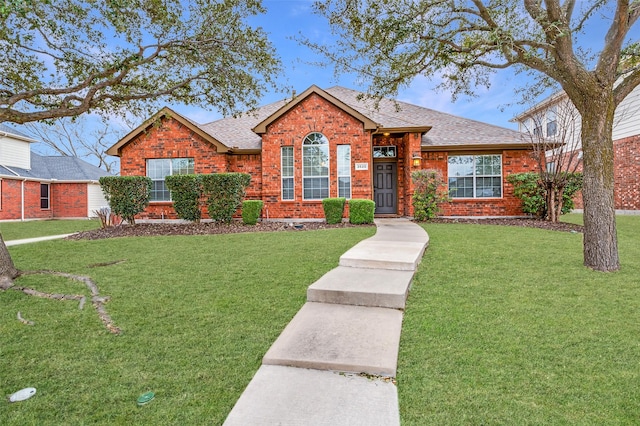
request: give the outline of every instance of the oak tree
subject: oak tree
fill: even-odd
[[[336,41],[332,46],[304,42],[309,46],[322,53],[336,66],[336,71],[356,72],[369,87],[369,95],[376,97],[395,95],[400,87],[407,86],[417,75],[442,77],[442,87],[452,90],[454,94],[472,94],[478,85],[488,86],[492,72],[514,66],[518,71],[529,70],[560,85],[581,115],[584,176],[584,265],[597,270],[610,271],[619,269],[619,261],[613,196],[614,184],[612,125],[615,108],[640,82],[640,46],[637,32],[631,33],[640,16],[640,0],[594,0],[579,2],[575,0],[327,0],[315,3],[315,10],[329,20]],[[591,56],[580,47],[580,42],[586,27],[597,16],[609,25],[602,37],[603,48]]]
[[[215,108],[225,114],[236,113],[255,106],[262,91],[273,84],[281,65],[274,48],[261,28],[254,28],[247,23],[248,19],[264,11],[259,0],[226,0],[222,2],[166,0],[63,0],[6,0],[0,3],[0,61],[4,70],[0,74],[0,121],[19,123],[76,116],[89,111],[111,114],[125,110],[141,115],[148,115],[161,101]]]
[[[260,0],[188,1],[168,0],[5,0],[0,2],[0,122],[24,123],[78,116],[89,111],[105,115],[132,113],[139,116],[149,114],[161,101],[214,108],[226,115],[240,112],[256,106],[261,94],[269,87],[274,87],[281,64],[263,29],[250,26],[248,20],[264,11]],[[15,267],[0,235],[0,289],[9,288],[20,273]]]

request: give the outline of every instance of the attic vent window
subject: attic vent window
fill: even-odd
[[[376,146],[378,147],[373,147],[373,157],[376,158],[396,158],[397,154],[396,153],[396,147],[394,146]]]

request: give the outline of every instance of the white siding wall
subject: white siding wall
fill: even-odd
[[[30,158],[30,143],[12,138],[0,135],[0,164],[10,167],[14,167],[26,169],[31,169]]]
[[[101,188],[99,184],[88,184],[87,192],[88,194],[88,213],[89,217],[96,217],[94,211],[104,207],[108,207],[109,205],[104,196]]]
[[[628,95],[618,107],[614,121],[613,136],[613,140],[616,140],[640,134],[640,86],[638,86]]]

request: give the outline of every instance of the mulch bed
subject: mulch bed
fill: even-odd
[[[503,218],[480,219],[458,218],[439,218],[429,221],[433,223],[462,223],[488,225],[513,226],[528,227],[566,232],[583,233],[583,225],[561,222],[557,222],[555,223],[538,219],[520,218]]]
[[[246,225],[241,222],[234,222],[227,224],[206,222],[198,224],[192,223],[139,223],[133,226],[126,224],[106,228],[80,232],[69,237],[66,239],[87,239],[92,240],[117,237],[176,235],[204,235],[252,232],[276,232],[280,231],[297,232],[308,230],[360,227],[374,225],[354,225],[347,223],[332,225],[321,222],[260,222],[255,225]]]
[[[234,222],[230,224],[221,224],[208,222],[199,224],[169,223],[140,223],[133,226],[127,224],[101,229],[86,231],[72,235],[67,239],[87,239],[92,240],[119,237],[177,235],[203,235],[251,232],[299,232],[309,230],[344,228],[370,226],[374,225],[354,225],[347,223],[332,225],[321,222],[260,222],[255,225],[246,225],[240,222]],[[437,218],[432,220],[428,223],[460,223],[492,225],[530,227],[567,232],[582,232],[583,226],[579,225],[561,222],[555,223],[534,219],[516,219],[512,218],[498,219]]]

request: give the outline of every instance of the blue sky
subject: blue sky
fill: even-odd
[[[313,14],[311,0],[263,0],[267,13],[253,19],[252,24],[263,28],[276,48],[282,60],[285,72],[282,78],[283,83],[293,87],[299,94],[313,84],[323,88],[339,85],[366,92],[366,87],[358,86],[354,75],[349,74],[334,76],[333,69],[314,66],[308,63],[324,59],[307,48],[298,44],[292,37],[303,34],[315,42],[331,42],[331,33],[325,19]],[[509,105],[515,102],[514,88],[524,86],[523,76],[516,77],[511,70],[503,70],[495,75],[490,89],[481,88],[477,90],[477,97],[471,98],[462,96],[454,103],[451,98],[451,93],[434,91],[435,83],[424,77],[417,77],[410,87],[398,94],[397,99],[441,111],[513,129],[518,127],[509,120],[522,111],[524,107],[520,105]],[[220,117],[217,113],[194,108],[174,106],[177,111],[200,123],[212,121]],[[599,48],[603,36],[602,24],[600,23],[590,29],[580,42],[586,46]],[[261,106],[284,98],[281,93],[269,92],[262,98]]]
[[[338,85],[366,92],[366,87],[358,86],[355,75],[346,74],[335,76],[331,67],[325,68],[309,65],[323,59],[307,48],[298,44],[292,37],[302,34],[317,43],[331,43],[332,36],[326,20],[312,13],[313,0],[263,0],[263,5],[267,10],[266,14],[252,18],[251,25],[262,27],[268,35],[282,61],[284,70],[281,80],[283,84],[294,89],[299,93],[314,84],[322,88],[327,88]],[[461,96],[456,102],[452,102],[451,93],[434,91],[436,83],[424,77],[417,77],[409,87],[398,94],[397,99],[414,104],[496,125],[513,129],[518,127],[509,121],[523,110],[523,106],[515,104],[514,88],[525,86],[524,75],[516,77],[510,69],[498,72],[494,75],[490,89],[480,88],[476,91],[477,97],[471,98]],[[611,14],[609,16],[595,15],[591,26],[580,40],[580,45],[600,50],[605,31]],[[199,123],[205,123],[221,118],[219,113],[196,107],[169,104],[169,107]],[[282,99],[285,95],[274,91],[265,94],[259,104],[264,105]],[[42,153],[51,154],[46,147],[37,144],[36,150]],[[578,0],[577,12],[587,3]],[[115,126],[121,124],[120,120],[115,118],[111,123]],[[639,37],[636,30],[631,35],[636,41]],[[128,131],[123,127],[124,134]]]

